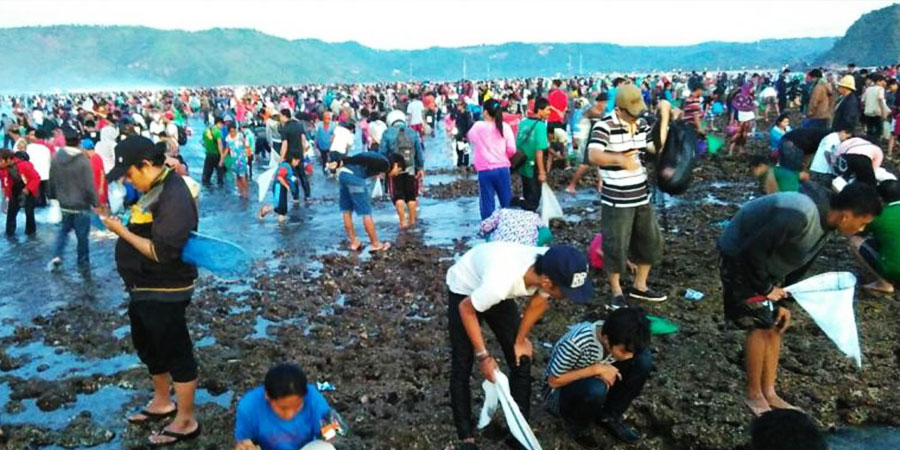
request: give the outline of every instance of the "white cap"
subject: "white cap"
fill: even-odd
[[[393,126],[396,122],[400,121],[405,123],[407,119],[405,114],[401,111],[397,110],[392,110],[387,116],[387,122],[389,126]]]

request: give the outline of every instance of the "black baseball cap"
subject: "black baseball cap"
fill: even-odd
[[[154,143],[148,138],[138,135],[131,135],[115,146],[115,165],[106,176],[109,180],[117,180],[122,178],[130,167],[139,165],[145,160],[152,160],[159,154],[159,150],[155,148]]]
[[[593,290],[592,282],[588,275],[588,262],[584,254],[574,247],[563,245],[550,247],[540,260],[540,272],[550,278],[553,283],[558,286],[567,299],[579,304],[586,304],[590,302]]]

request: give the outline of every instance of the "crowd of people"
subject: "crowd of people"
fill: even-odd
[[[248,197],[250,181],[272,170],[271,203],[260,207],[259,219],[274,211],[284,223],[292,200],[296,209],[311,199],[310,175],[320,169],[340,187],[338,205],[351,253],[367,247],[356,234],[353,215],[361,216],[370,252],[389,252],[392,243],[379,239],[372,218],[370,178],[384,183],[401,229],[419,227],[418,197],[424,181],[426,152],[450,150],[461,172],[475,171],[478,180],[480,232],[488,241],[469,250],[446,273],[450,350],[450,398],[460,449],[477,449],[470,388],[472,365],[489,381],[500,367],[485,343],[481,325],[488,324],[502,349],[513,397],[527,419],[532,405],[530,332],[555,300],[587,303],[595,296],[587,259],[601,256],[611,292],[606,321],[577,323],[553,346],[544,374],[543,406],[562,420],[574,441],[584,448],[598,448],[590,427],[598,423],[623,442],[636,443],[642,436],[624,422],[624,413],[648,381],[652,365],[648,319],[638,303],[666,301],[665,289],[651,287],[651,268],[663,261],[663,237],[656,218],[647,161],[671,147],[675,129],[689,130],[699,153],[712,153],[715,135],[727,135],[730,154],[748,153],[748,140],[764,140],[772,150],[752,155],[750,169],[766,194],[744,205],[726,227],[718,242],[725,319],[746,332],[746,404],[755,415],[753,445],[757,449],[781,448],[780,439],[799,449],[822,449],[826,445],[810,420],[775,392],[781,341],[792,320],[784,286],[802,278],[833,234],[852,236],[853,254],[874,281],[864,286],[874,292],[891,293],[900,273],[900,183],[886,167],[900,131],[900,97],[897,93],[899,66],[857,70],[852,64],[847,70],[763,73],[692,73],[509,80],[342,85],[312,85],[0,97],[4,141],[0,159],[7,236],[16,234],[18,211],[25,210],[27,236],[36,233],[34,210],[48,204],[59,211],[59,232],[50,269],[60,269],[69,232],[76,231],[78,266],[90,266],[88,236],[92,225],[118,237],[114,259],[130,298],[128,309],[134,347],[153,380],[154,396],[129,422],[170,421],[148,440],[153,447],[197,438],[202,429],[194,413],[194,396],[199,376],[185,317],[195,286],[197,268],[182,261],[181,252],[202,214],[201,191],[233,183],[235,195]],[[245,394],[238,405],[235,430],[236,449],[325,449],[340,419],[297,365],[283,362],[269,370],[263,386]],[[567,245],[544,246],[553,238],[538,213],[550,171],[573,168],[569,192],[589,170],[597,170],[602,242],[594,256]],[[200,182],[194,181],[180,152],[190,137],[187,118],[198,117],[207,125],[200,138],[205,155]],[[426,148],[425,141],[443,127],[447,135],[446,148]],[[521,315],[515,298],[529,297]],[[791,114],[804,118],[792,129]],[[521,191],[514,190],[514,176],[521,178]],[[623,283],[633,271],[630,289]]]

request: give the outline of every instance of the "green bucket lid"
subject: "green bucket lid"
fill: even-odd
[[[655,335],[670,334],[674,333],[678,331],[678,326],[674,323],[668,320],[655,316],[648,315],[646,316],[650,323],[650,328],[651,334]]]

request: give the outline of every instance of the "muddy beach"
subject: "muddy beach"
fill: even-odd
[[[449,345],[447,341],[445,272],[456,256],[477,242],[472,225],[477,222],[477,178],[432,167],[421,230],[388,235],[395,247],[386,255],[353,255],[341,248],[334,195],[326,192],[315,206],[316,218],[301,216],[297,227],[318,227],[320,241],[296,240],[274,249],[268,242],[254,253],[258,261],[251,277],[230,281],[203,276],[187,317],[200,366],[199,417],[205,431],[198,440],[174,448],[230,449],[235,408],[241,394],[260,384],[266,369],[276,361],[293,360],[302,364],[311,381],[330,382],[336,389],[323,394],[343,416],[352,431],[337,444],[342,449],[450,449],[455,439],[448,398]],[[651,273],[651,285],[670,295],[667,303],[642,305],[650,313],[677,322],[680,332],[653,339],[654,370],[645,390],[626,415],[645,436],[638,449],[742,449],[748,438],[746,427],[752,417],[743,404],[743,335],[724,324],[715,243],[725,223],[743,202],[759,194],[747,171],[746,157],[719,157],[702,160],[690,190],[679,197],[657,196],[656,209],[665,237],[664,262]],[[150,381],[133,352],[123,298],[106,303],[70,302],[21,322],[7,322],[0,343],[0,416],[10,449],[57,448],[143,449],[152,427],[126,426],[124,416],[150,399]],[[857,294],[857,309],[864,368],[858,371],[796,305],[793,309],[795,321],[785,340],[779,384],[787,400],[809,412],[825,428],[872,424],[900,425],[900,393],[897,389],[900,309],[895,299]],[[556,302],[532,333],[535,351],[532,424],[544,449],[573,449],[560,421],[540,408],[541,379],[551,346],[573,322],[602,318],[609,293],[603,273],[595,273],[595,301],[588,307]],[[571,171],[556,170],[549,177],[568,218],[553,223],[554,241],[585,248],[601,225],[593,174],[582,179],[577,196],[562,193]],[[832,241],[812,271],[856,270],[842,237]],[[473,372],[474,404],[481,405],[481,379]],[[700,303],[683,299],[688,287],[706,294]],[[390,205],[380,204],[383,227],[392,227]],[[622,448],[599,428],[595,435],[608,448]],[[468,219],[441,226],[445,216],[468,214]],[[482,449],[504,449],[503,444],[482,440]]]

